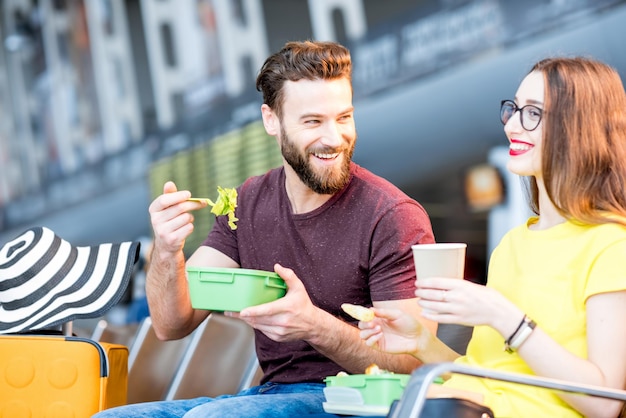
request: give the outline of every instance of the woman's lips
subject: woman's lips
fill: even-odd
[[[534,145],[523,141],[512,139],[510,140],[509,155],[512,156],[516,156],[521,155],[527,152],[532,149]]]

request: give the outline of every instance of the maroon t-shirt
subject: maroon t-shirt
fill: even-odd
[[[434,242],[430,220],[423,207],[389,182],[353,163],[351,167],[351,179],[348,185],[319,208],[309,213],[293,214],[285,188],[285,175],[283,167],[274,169],[261,176],[250,178],[239,187],[236,212],[237,230],[230,230],[225,216],[218,217],[214,227],[203,244],[215,248],[230,257],[243,268],[273,271],[274,264],[278,263],[293,270],[304,285],[313,304],[328,312],[349,322],[356,323],[341,310],[340,305],[345,302],[372,307],[372,301],[407,299],[414,297],[415,272],[411,248],[413,244]],[[262,382],[292,383],[297,382],[321,382],[327,376],[338,374],[343,368],[316,351],[305,341],[276,342],[255,330],[257,355],[264,374]]]

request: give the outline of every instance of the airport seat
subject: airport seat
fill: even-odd
[[[449,347],[459,354],[464,355],[473,331],[473,327],[455,324],[438,324],[437,337]]]
[[[100,342],[105,342],[123,345],[131,348],[139,327],[139,323],[119,325],[112,324],[108,321],[102,318],[95,326],[89,339]]]
[[[248,388],[259,385],[260,381],[263,376],[263,371],[259,364],[255,352],[252,366],[242,380],[240,390],[248,389]]]
[[[128,366],[128,391],[127,404],[151,401],[158,401],[164,399],[167,390],[170,385],[187,347],[195,332],[179,340],[163,341],[158,339],[152,325],[151,317],[146,317],[140,323],[129,351]]]
[[[203,396],[215,397],[224,394],[232,394],[250,386],[258,376],[258,364],[255,351],[254,332],[244,321],[213,312],[206,321],[201,324],[194,333],[170,387],[165,397],[166,400],[185,399]]]

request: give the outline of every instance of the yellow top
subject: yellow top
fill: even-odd
[[[546,230],[534,231],[527,228],[538,219],[533,217],[527,223],[508,232],[493,253],[490,261],[487,285],[499,291],[535,321],[541,329],[570,351],[583,358],[587,356],[586,327],[586,301],[591,295],[626,289],[626,228],[617,224],[582,225],[571,222],[566,222]],[[485,403],[493,409],[497,417],[581,417],[551,391],[545,389],[459,375],[455,375],[444,385],[484,393]],[[466,355],[458,359],[458,363],[517,373],[534,374],[518,354],[503,351],[504,337],[490,327],[477,325],[474,330]]]

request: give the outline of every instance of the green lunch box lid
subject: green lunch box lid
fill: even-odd
[[[338,386],[354,388],[360,392],[364,402],[367,405],[373,405],[390,406],[393,401],[401,398],[403,392],[410,378],[409,374],[382,373],[373,375],[359,374],[343,376],[330,376],[325,378],[324,381],[328,387]]]

